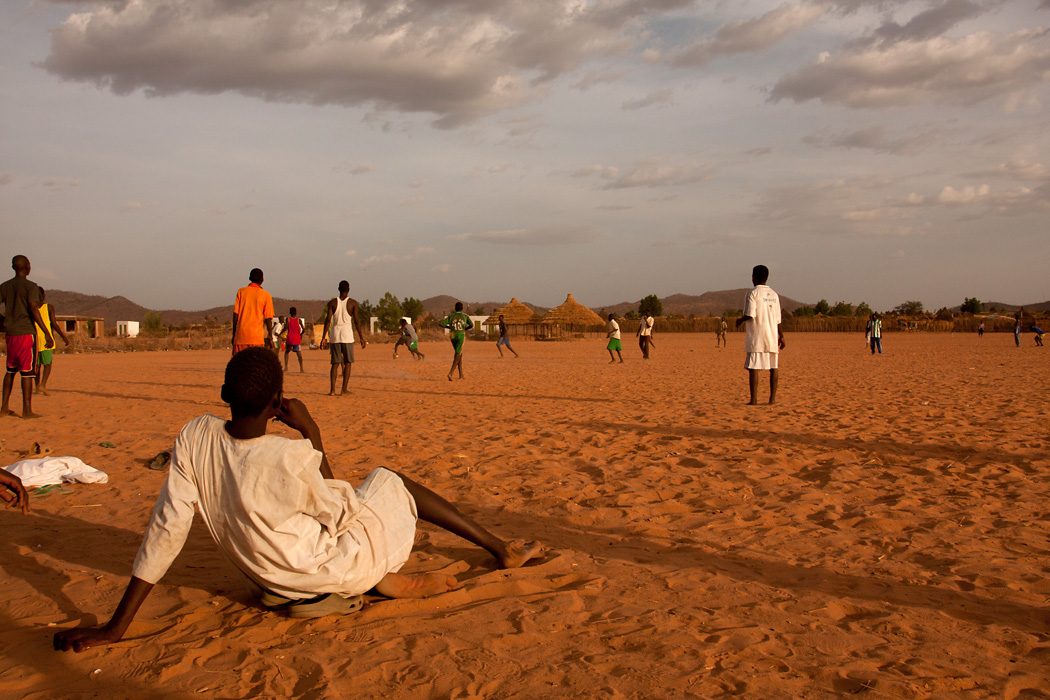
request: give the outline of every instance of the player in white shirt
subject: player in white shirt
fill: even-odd
[[[781,329],[781,310],[779,296],[766,284],[769,273],[767,266],[759,265],[753,268],[752,281],[755,287],[746,298],[743,317],[737,319],[737,327],[746,323],[745,347],[746,355],[745,367],[749,370],[750,405],[757,405],[757,395],[759,379],[758,372],[768,370],[770,374],[770,391],[769,404],[774,403],[778,385],[778,360],[779,350],[785,348],[786,344]]]

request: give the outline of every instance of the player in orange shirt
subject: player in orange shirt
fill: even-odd
[[[248,347],[263,346],[272,349],[271,333],[274,310],[271,294],[261,288],[264,278],[263,271],[255,267],[249,274],[250,284],[238,290],[235,302],[232,325],[232,355]]]

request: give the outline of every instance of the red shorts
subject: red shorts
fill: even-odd
[[[7,358],[6,365],[8,373],[21,372],[23,376],[32,376],[34,372],[35,335],[6,335],[7,351]]]

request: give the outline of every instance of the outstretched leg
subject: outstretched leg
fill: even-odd
[[[398,474],[414,499],[419,517],[483,548],[492,554],[500,563],[501,568],[517,568],[539,555],[541,548],[539,542],[504,541],[484,528],[472,519],[459,511],[455,506],[424,486],[403,475]]]

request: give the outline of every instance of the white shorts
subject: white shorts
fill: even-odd
[[[779,353],[771,352],[754,352],[746,354],[745,368],[751,370],[769,370],[778,369],[778,359]]]

